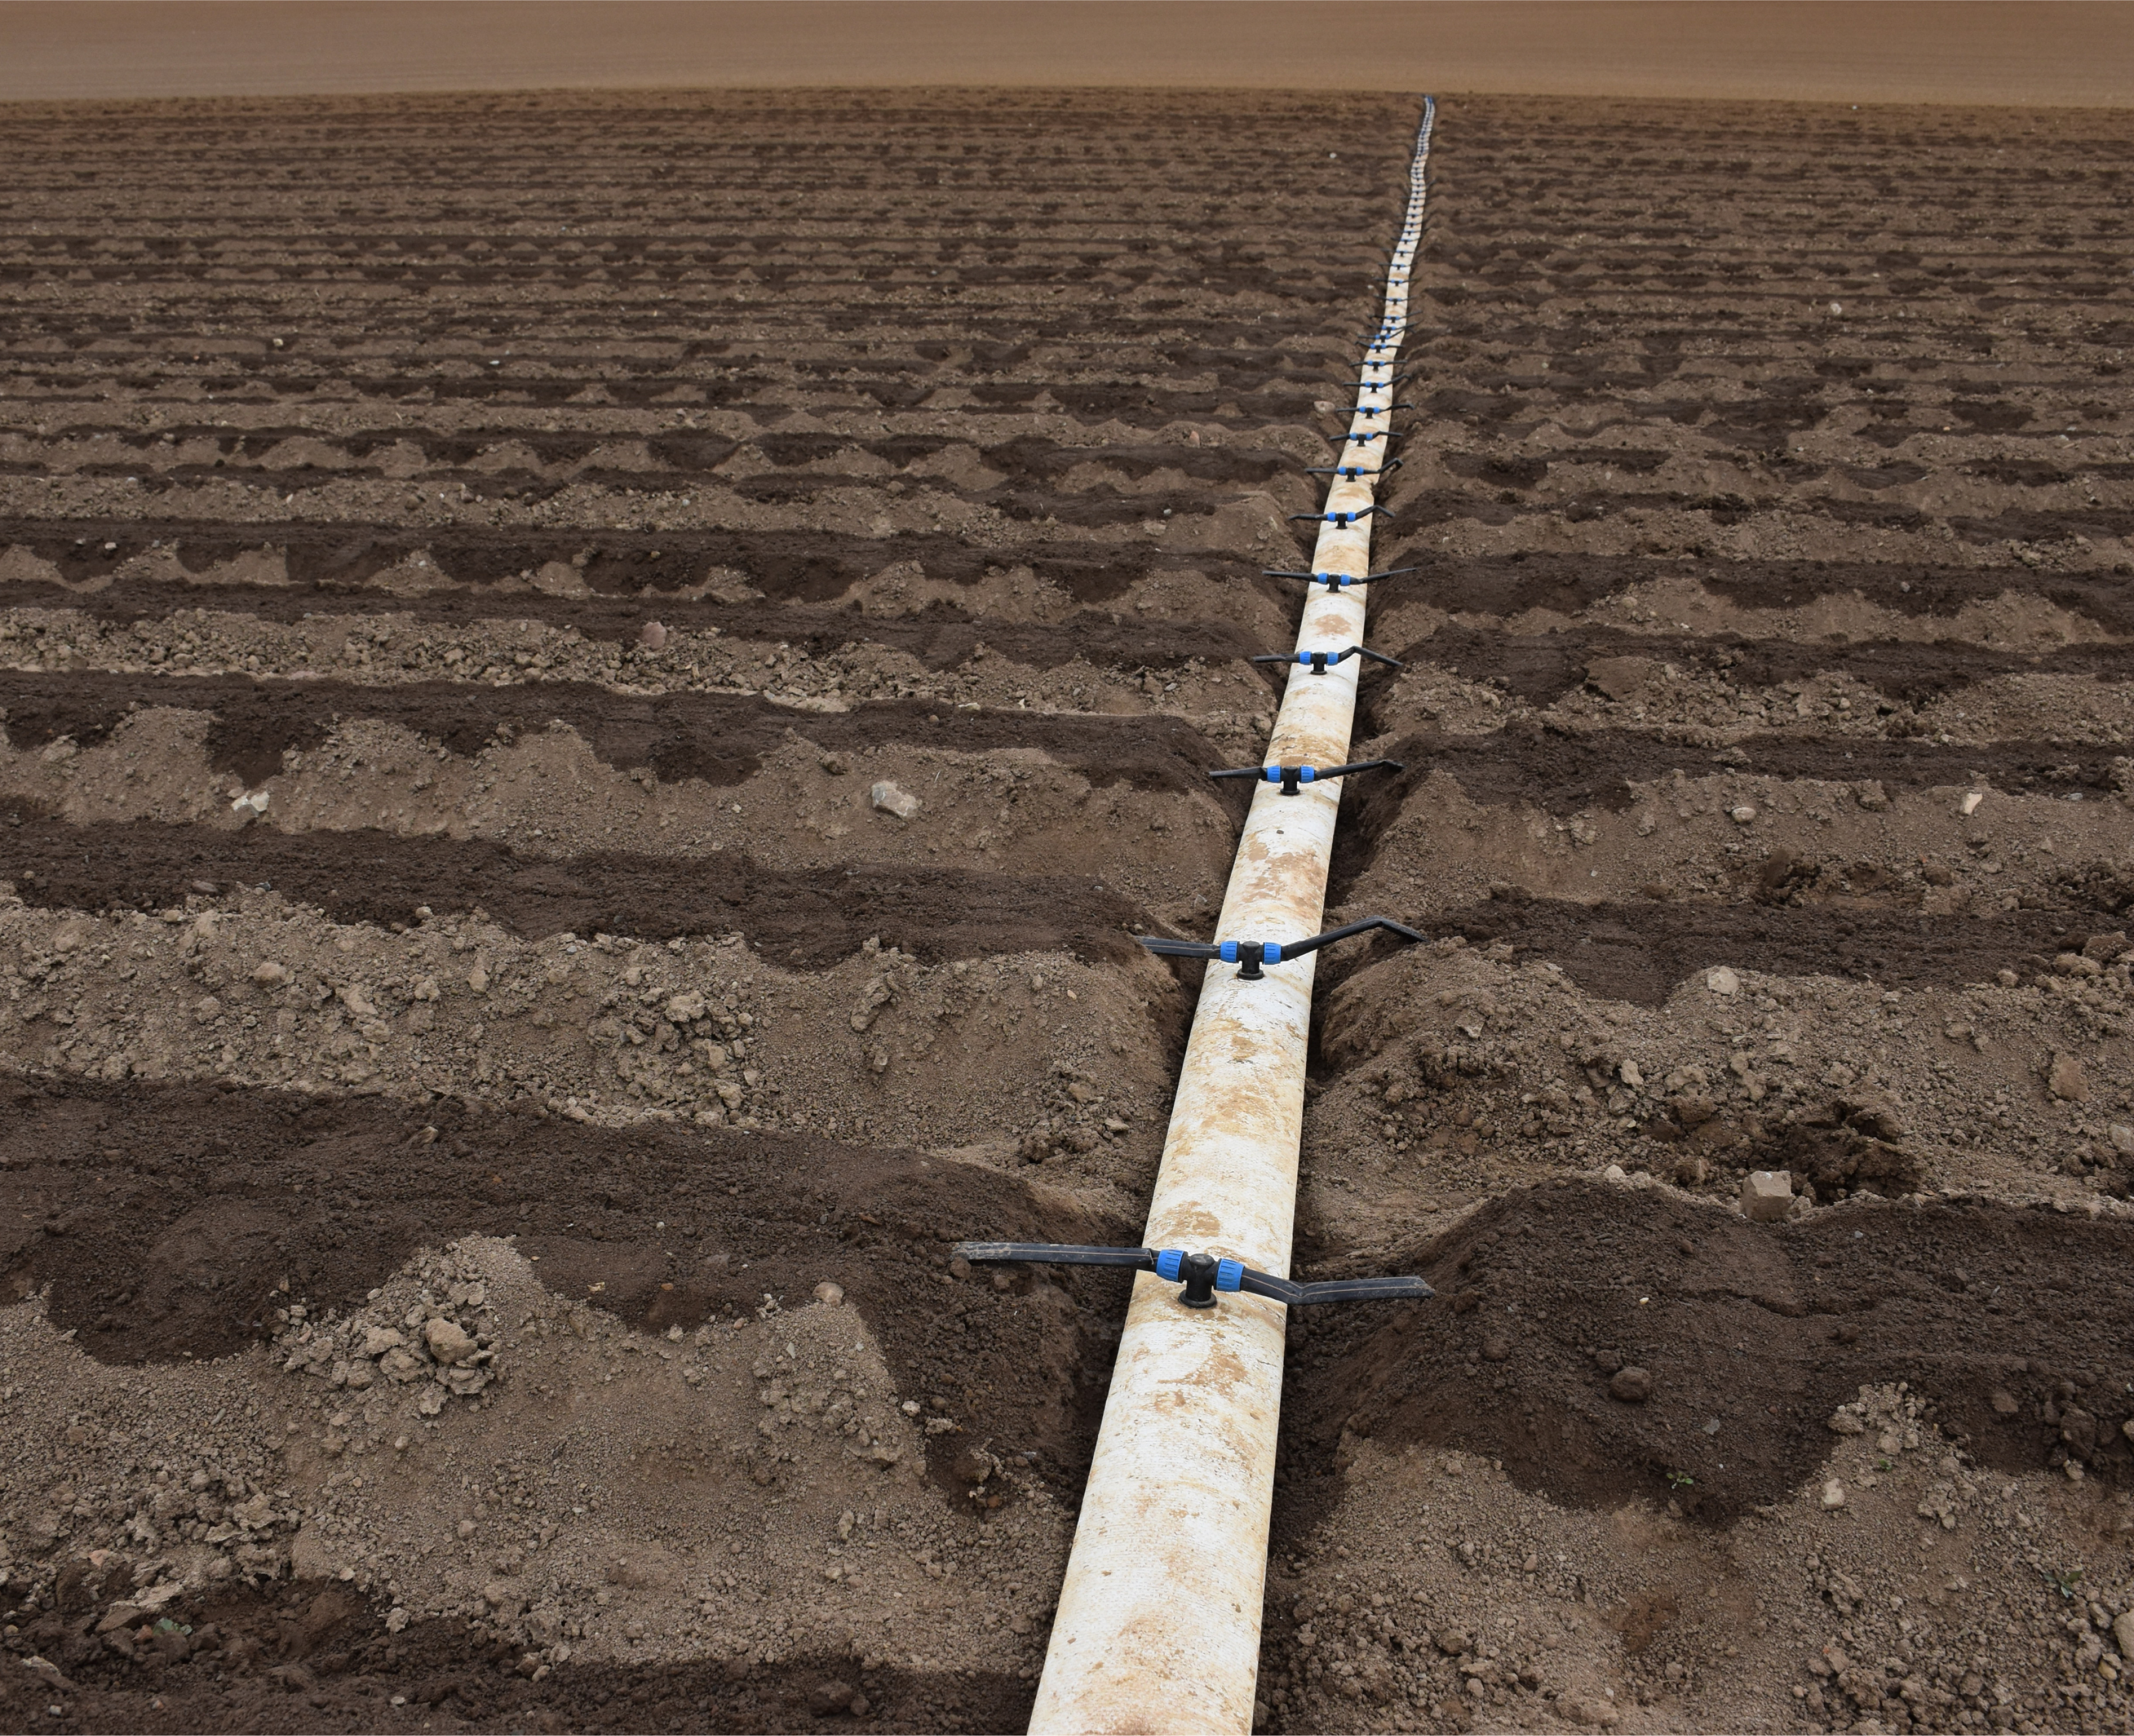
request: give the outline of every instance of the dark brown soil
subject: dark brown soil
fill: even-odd
[[[1228,794],[1205,774],[1223,762],[1214,748],[1180,720],[957,710],[915,702],[883,702],[840,713],[799,712],[751,695],[680,693],[644,699],[582,683],[552,682],[492,687],[436,682],[374,687],[327,680],[258,682],[233,677],[200,677],[179,685],[154,678],[89,673],[55,676],[0,672],[0,699],[12,744],[39,746],[64,735],[88,746],[146,705],[212,711],[207,744],[214,766],[257,784],[282,769],[283,754],[317,746],[338,721],[358,718],[396,725],[467,756],[510,732],[538,731],[560,720],[577,731],[603,762],[621,770],[647,767],[662,779],[736,785],[759,769],[762,756],[795,731],[828,751],[905,741],[973,755],[1016,747],[1038,749],[1102,785],[1123,783],[1136,788]]]
[[[1009,1730],[1026,1722],[1034,1688],[1009,1676],[914,1671],[886,1666],[862,1672],[850,1657],[795,1658],[778,1665],[609,1666],[567,1663],[534,1684],[519,1667],[520,1648],[478,1634],[461,1621],[429,1620],[389,1634],[380,1610],[345,1586],[243,1591],[171,1606],[168,1635],[128,1661],[90,1632],[105,1605],[83,1587],[52,1608],[0,1612],[24,1623],[23,1638],[67,1676],[64,1721],[45,1711],[54,1690],[27,1671],[0,1676],[0,1724],[10,1729],[122,1728],[142,1731],[702,1730],[743,1732],[852,1729],[852,1690],[865,1695],[864,1727],[894,1730]]]
[[[1917,706],[1997,676],[2011,674],[2084,674],[2117,682],[2134,677],[2134,646],[2079,644],[2025,655],[1960,642],[1748,640],[1729,635],[1689,636],[1594,629],[1521,637],[1448,625],[1401,652],[1404,658],[1427,661],[1472,680],[1493,682],[1534,705],[1547,706],[1586,682],[1597,659],[1633,657],[1714,673],[1742,686],[1766,687],[1839,671],[1904,705]]]
[[[2100,923],[2078,913],[2023,910],[1972,915],[1958,922],[1872,906],[1862,899],[1798,906],[1665,900],[1588,905],[1513,895],[1446,912],[1427,923],[1434,937],[1456,933],[1480,946],[1508,942],[1519,956],[1556,963],[1591,994],[1606,999],[1657,1005],[1695,971],[1723,964],[1776,976],[1829,975],[1858,978],[1890,987],[1982,983],[2007,967],[2026,977],[2049,969],[2054,955],[2079,948]]]
[[[300,834],[160,824],[74,825],[17,810],[0,834],[0,877],[12,878],[25,903],[51,909],[162,910],[208,887],[269,889],[343,923],[415,923],[423,905],[440,915],[480,909],[524,937],[606,933],[653,938],[738,933],[788,969],[832,967],[873,938],[928,962],[1055,948],[1115,961],[1137,954],[1129,931],[1147,925],[1134,905],[1088,880],[958,870],[860,868],[778,871],[731,851],[688,858],[611,852],[557,859],[485,841],[359,832]]]
[[[2134,1285],[2127,1275],[2134,1227],[1978,1203],[1852,1204],[1792,1225],[1755,1226],[1676,1200],[1581,1179],[1502,1197],[1436,1241],[1374,1251],[1373,1271],[1421,1271],[1447,1301],[1426,1308],[1319,1309],[1310,1316],[1283,1394],[1284,1491],[1277,1527],[1299,1536],[1338,1495],[1343,1431],[1388,1443],[1453,1446],[1501,1460],[1519,1483],[1570,1502],[1610,1505],[1676,1495],[1702,1519],[1722,1523],[1791,1493],[1830,1450],[1829,1416],[1863,1385],[1905,1380],[1934,1401],[1942,1425],[1982,1463],[2013,1473],[2078,1456],[2092,1473],[2124,1483],[2134,1472],[2134,1451],[2119,1430],[2133,1403]],[[1610,1396],[1611,1374],[1629,1365],[1653,1375],[1651,1397],[1632,1404]],[[1687,1491],[1668,1483],[1670,1471],[1694,1478]]]
[[[292,582],[282,601],[253,592],[250,607],[269,613],[300,600],[309,605],[410,607],[407,601],[369,585],[377,575],[420,553],[438,577],[464,588],[514,585],[551,562],[573,567],[601,599],[635,599],[639,608],[691,609],[669,595],[735,573],[778,605],[828,604],[892,564],[912,563],[928,576],[968,586],[992,572],[1022,566],[1087,606],[1117,603],[1140,578],[1177,563],[1143,547],[1125,559],[1108,547],[1079,542],[1018,542],[995,551],[939,535],[883,539],[813,531],[729,533],[526,528],[509,533],[445,526],[418,530],[345,524],[276,523],[268,531],[152,520],[84,520],[0,522],[0,546],[13,543],[53,563],[65,583],[80,586],[109,576],[133,557],[164,547],[204,581],[220,566],[244,554],[272,549]],[[1192,563],[1234,582],[1257,579],[1258,568],[1244,562],[1212,557]],[[1138,494],[1120,505],[1119,522],[1139,521],[1164,510],[1163,499]],[[208,600],[190,584],[165,589],[166,608],[200,606]],[[534,592],[514,614],[543,615],[544,599]],[[1204,495],[1192,503],[1200,513],[1214,509]]]
[[[225,1355],[271,1333],[271,1295],[281,1279],[322,1306],[356,1304],[447,1220],[460,1232],[516,1237],[557,1293],[578,1298],[598,1284],[603,1307],[632,1324],[659,1331],[751,1310],[768,1294],[802,1303],[823,1279],[842,1284],[910,1391],[956,1394],[985,1435],[1016,1451],[1035,1451],[1046,1476],[1077,1488],[1093,1437],[1125,1280],[1104,1273],[942,1284],[949,1244],[971,1236],[1059,1242],[1131,1242],[1130,1227],[1096,1218],[1014,1178],[915,1155],[780,1135],[595,1130],[538,1114],[469,1115],[457,1107],[213,1090],[23,1084],[0,1103],[0,1281],[13,1298],[46,1291],[51,1318],[100,1361],[123,1362]]]
[[[1917,617],[1950,616],[1968,605],[2016,591],[2036,596],[2118,634],[2134,633],[2134,615],[2122,576],[2086,571],[2039,572],[2002,564],[1954,567],[1910,562],[1867,562],[1849,559],[1778,560],[1755,554],[1720,560],[1688,550],[1651,557],[1567,555],[1541,551],[1487,555],[1447,554],[1433,549],[1427,534],[1411,544],[1393,544],[1388,566],[1421,561],[1423,571],[1374,599],[1376,609],[1412,597],[1449,610],[1510,617],[1537,607],[1575,615],[1636,586],[1687,576],[1744,608],[1794,607],[1857,591],[1878,607]]]
[[[1576,735],[1521,725],[1485,736],[1420,734],[1398,738],[1382,750],[1407,767],[1403,773],[1369,779],[1356,818],[1355,836],[1368,839],[1421,782],[1438,773],[1455,779],[1469,800],[1482,806],[1528,803],[1556,815],[1592,806],[1620,813],[1634,801],[1633,782],[1650,784],[1679,769],[1691,778],[1724,774],[1849,784],[1875,780],[1893,793],[1984,781],[2006,793],[2114,793],[2112,749],[2072,743],[2002,741],[1942,746],[1922,741],[1754,735],[1716,750],[1636,734],[1597,731]]]
[[[91,591],[77,591],[56,581],[0,581],[0,606],[75,610],[95,620],[125,625],[196,609],[293,624],[323,613],[386,608],[425,623],[464,626],[485,621],[529,620],[570,628],[587,640],[630,644],[654,617],[670,630],[712,630],[760,642],[785,643],[817,657],[849,644],[864,642],[906,653],[930,669],[945,669],[965,662],[981,644],[1018,665],[1055,668],[1079,658],[1097,665],[1171,668],[1195,658],[1214,662],[1255,654],[1264,648],[1233,622],[1165,620],[1160,626],[1127,624],[1108,612],[1085,612],[1057,625],[992,620],[939,603],[910,617],[863,616],[850,607],[832,611],[765,602],[732,603],[707,600],[555,596],[534,590],[440,590],[403,596],[344,593],[306,583],[273,586],[193,581],[181,586],[123,576]],[[1271,598],[1284,594],[1255,575],[1240,582]]]

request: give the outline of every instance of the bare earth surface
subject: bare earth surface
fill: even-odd
[[[1525,0],[1510,7],[1489,0],[729,0],[686,7],[652,0],[0,0],[0,100],[673,88],[954,86],[1550,93],[1556,95],[2127,107],[2134,91],[2134,15],[2116,0]]]
[[[1123,1242],[1137,1235],[1195,984],[1133,947],[1131,933],[1209,933],[1240,809],[1206,769],[1256,762],[1278,687],[1242,657],[1290,643],[1293,564],[1399,200],[1413,113],[1392,97],[882,93],[316,101],[10,110],[0,259],[0,1717],[9,1729],[1011,1729],[1026,1719],[1123,1304],[1117,1280],[952,1267],[961,1237]],[[1444,106],[1408,422],[1372,636],[1407,666],[1367,677],[1356,745],[1407,766],[1350,793],[1332,911],[1414,922],[1430,944],[1328,955],[1298,1211],[1303,1275],[1421,1270],[1441,1301],[1296,1320],[1259,1692],[1266,1729],[2124,1729],[2134,1632],[2134,490],[2124,116],[1482,99]],[[1797,1191],[1779,1222],[1742,1215],[1744,1175],[1777,1169]]]

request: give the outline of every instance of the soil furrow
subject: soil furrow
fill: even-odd
[[[509,733],[543,731],[559,720],[577,733],[602,764],[620,770],[649,769],[662,779],[730,786],[747,779],[796,728],[829,753],[904,741],[964,755],[1031,750],[1084,774],[1093,785],[1225,796],[1205,775],[1219,760],[1213,748],[1183,722],[1164,717],[1125,719],[1039,712],[929,711],[921,702],[892,702],[845,711],[796,711],[756,696],[681,692],[644,697],[567,682],[493,686],[436,682],[377,687],[333,681],[258,682],[239,677],[156,678],[0,671],[0,699],[12,746],[39,749],[63,737],[84,747],[99,743],[142,708],[174,708],[212,715],[205,744],[213,769],[258,785],[282,771],[285,755],[317,748],[341,721],[359,719],[393,726],[466,759]]]
[[[484,841],[358,832],[282,833],[148,823],[80,827],[17,810],[0,838],[0,870],[25,903],[43,909],[108,913],[183,907],[189,896],[238,886],[273,891],[343,924],[414,924],[422,907],[461,917],[480,910],[523,938],[606,933],[650,938],[737,934],[789,970],[836,965],[872,939],[929,963],[1028,952],[1065,952],[1118,962],[1138,956],[1129,933],[1148,922],[1130,903],[1079,879],[867,866],[807,873],[769,870],[733,851],[694,858],[612,852],[560,857],[529,854]]]
[[[1774,976],[1842,976],[1885,987],[1945,986],[1992,981],[2003,968],[2030,974],[2050,971],[2056,955],[2080,949],[2110,912],[2021,910],[1951,916],[1876,906],[1861,898],[1787,905],[1673,899],[1626,904],[1574,904],[1514,895],[1435,913],[1427,922],[1433,934],[1460,936],[1480,948],[1507,944],[1515,954],[1556,965],[1596,998],[1657,1006],[1695,973],[1726,965]]]
[[[278,522],[271,527],[185,521],[74,519],[46,523],[21,520],[0,524],[0,542],[29,552],[72,586],[107,578],[127,562],[166,549],[183,571],[210,578],[219,567],[265,555],[292,584],[361,595],[382,575],[418,567],[432,585],[522,585],[551,565],[566,569],[566,582],[605,595],[657,597],[714,586],[729,575],[778,602],[829,604],[891,567],[916,568],[929,578],[969,587],[992,571],[1021,567],[1085,606],[1118,601],[1149,567],[1180,562],[1149,545],[1011,539],[993,548],[944,536],[868,537],[797,530],[731,531],[447,527],[413,531],[372,524]],[[1194,551],[1190,562],[1232,582],[1258,575],[1248,555]]]
[[[1613,660],[1627,658],[1678,663],[1707,673],[1724,673],[1737,686],[1774,687],[1835,672],[1905,705],[1916,706],[2008,674],[2069,674],[2118,682],[2134,678],[2134,647],[2115,644],[2074,644],[2025,653],[1953,641],[1801,642],[1637,632],[1600,626],[1528,636],[1448,625],[1400,650],[1403,661],[1427,663],[1473,681],[1490,682],[1537,706],[1547,706],[1595,680],[1595,664],[1603,664],[1599,678],[1614,687],[1635,686],[1641,671]]]

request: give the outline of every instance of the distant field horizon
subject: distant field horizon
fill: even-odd
[[[988,85],[1337,89],[1654,98],[2123,107],[2134,99],[2134,6],[2093,0],[19,0],[0,5],[0,102],[543,89]]]

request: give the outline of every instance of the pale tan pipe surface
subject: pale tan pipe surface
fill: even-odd
[[[1225,1295],[1214,1310],[1185,1309],[1175,1287],[1144,1273],[1136,1280],[1030,1728],[1042,1736],[1086,1732],[1246,1733],[1251,1730],[1282,1386],[1285,1309],[1245,1294]],[[1245,981],[1227,964],[1208,964],[1150,1208],[1144,1246],[1216,1252],[1282,1275],[1289,1272],[1315,957],[1309,953]],[[1339,783],[1307,784],[1293,797],[1264,782],[1256,787],[1216,931],[1220,939],[1287,942],[1319,932],[1339,807]],[[1347,760],[1360,660],[1350,658],[1316,675],[1293,665],[1263,764],[1333,765]],[[1296,648],[1334,650],[1364,642],[1364,591],[1308,586]],[[1369,571],[1369,520],[1347,528],[1322,523],[1311,569],[1360,576]],[[1336,478],[1321,510],[1353,512],[1374,504],[1374,478]],[[1393,392],[1359,393],[1351,433],[1389,427]],[[1405,321],[1405,286],[1383,304],[1388,321]]]

